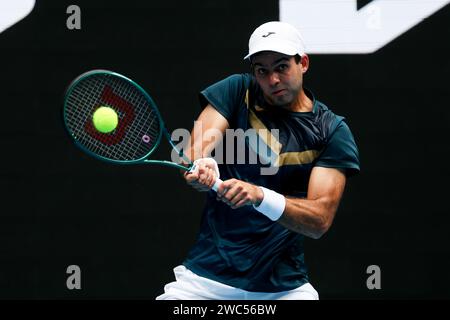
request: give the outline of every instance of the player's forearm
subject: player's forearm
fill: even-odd
[[[284,211],[278,222],[285,227],[293,231],[315,239],[320,238],[323,234],[327,232],[331,225],[337,208],[337,206],[323,199],[319,199],[315,200],[286,197],[286,206]]]
[[[207,151],[205,147],[207,146],[202,139],[201,132],[201,130],[200,130],[194,126],[193,130],[191,132],[191,137],[188,142],[185,151],[185,153],[190,160],[193,161],[200,158],[206,157]]]

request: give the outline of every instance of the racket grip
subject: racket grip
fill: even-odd
[[[222,179],[216,178],[216,180],[212,188],[213,190],[217,192],[217,190],[223,181],[221,180]]]

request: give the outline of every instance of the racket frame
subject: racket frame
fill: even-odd
[[[71,82],[65,92],[64,99],[63,116],[64,124],[66,131],[74,142],[77,147],[88,154],[102,161],[117,164],[137,164],[141,163],[162,165],[176,168],[187,171],[191,170],[194,164],[185,156],[183,152],[176,147],[169,134],[156,104],[149,94],[138,84],[134,81],[118,73],[112,71],[101,69],[94,69],[86,72],[80,75]],[[131,83],[147,100],[152,107],[154,112],[155,112],[160,124],[157,140],[149,152],[139,159],[131,160],[117,160],[106,158],[91,151],[81,144],[76,138],[74,133],[69,128],[66,118],[67,102],[68,98],[78,83],[82,80],[93,75],[105,74],[114,76]],[[164,135],[171,146],[185,161],[189,163],[189,167],[187,167],[177,163],[165,160],[146,159],[156,150],[160,143],[163,135]]]

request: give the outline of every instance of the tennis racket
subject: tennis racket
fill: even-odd
[[[76,146],[88,154],[100,160],[120,164],[156,164],[176,168],[187,171],[195,171],[195,166],[174,144],[165,126],[161,116],[151,96],[137,83],[126,77],[117,73],[105,70],[93,70],[82,74],[72,81],[65,93],[63,115],[65,127]],[[93,122],[94,112],[101,107],[109,107],[115,111],[118,119],[115,129],[107,133],[97,130]],[[157,148],[163,136],[182,159],[190,165],[186,166],[170,161],[148,159]],[[217,178],[212,189],[216,191],[222,181]]]

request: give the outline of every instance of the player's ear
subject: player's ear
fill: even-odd
[[[300,62],[302,73],[306,73],[309,68],[309,56],[307,54],[303,54],[300,59]]]

